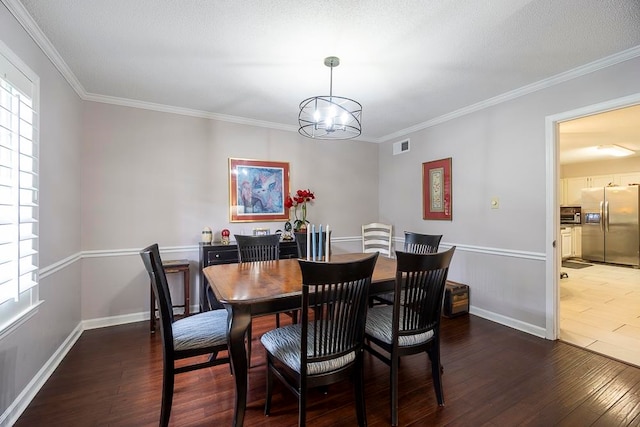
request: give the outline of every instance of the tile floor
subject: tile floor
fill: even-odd
[[[640,367],[640,269],[612,266],[593,263],[591,267],[579,269],[564,268],[560,271],[567,273],[569,277],[560,280],[560,340],[579,346]]]

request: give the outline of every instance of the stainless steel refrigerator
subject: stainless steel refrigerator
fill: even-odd
[[[582,189],[582,258],[587,260],[636,266],[640,266],[640,202],[639,185],[623,186]]]

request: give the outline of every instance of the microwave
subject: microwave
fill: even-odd
[[[560,206],[560,224],[581,224],[581,206]]]

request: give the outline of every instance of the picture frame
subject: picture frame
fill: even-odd
[[[229,158],[229,198],[230,222],[249,222],[280,221],[289,219],[289,213],[283,204],[289,193],[289,163],[285,162]]]
[[[441,160],[425,162],[422,165],[423,195],[423,220],[452,220],[452,187],[451,183],[452,165],[452,158],[439,159]]]

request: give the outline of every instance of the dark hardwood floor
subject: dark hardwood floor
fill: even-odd
[[[442,319],[442,356],[444,372],[445,407],[437,406],[426,354],[406,357],[402,360],[400,376],[400,425],[406,426],[640,426],[640,369],[564,343],[547,341],[471,315],[452,319]],[[81,337],[17,422],[16,426],[151,426],[159,424],[162,356],[159,337],[149,334],[148,321],[121,326],[85,331]],[[174,426],[224,426],[232,423],[234,395],[233,381],[228,364],[177,375],[171,422]],[[265,356],[259,340],[261,333],[274,327],[274,315],[255,319],[253,325],[254,336],[246,426],[297,426],[297,400],[279,384],[274,395],[272,416],[263,416],[265,389]],[[312,393],[308,405],[308,424],[312,426],[351,426],[356,424],[351,383],[330,387],[327,394]],[[367,417],[370,426],[389,426],[389,367],[367,354],[365,361]]]

